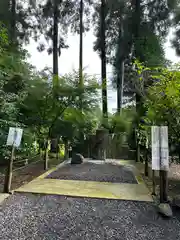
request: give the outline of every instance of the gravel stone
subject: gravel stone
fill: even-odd
[[[131,169],[125,166],[115,165],[109,164],[111,163],[98,164],[86,162],[80,165],[75,165],[67,164],[61,168],[60,168],[49,175],[47,178],[57,179],[74,180],[95,181],[103,182],[122,183],[126,183],[137,184],[137,182],[133,173]]]
[[[15,194],[8,198],[0,207],[0,239],[5,240],[24,240],[28,239],[35,240],[82,240],[138,240],[176,240],[180,239],[180,223],[176,217],[166,220],[158,216],[152,203],[137,202],[131,201],[110,200],[64,197],[62,196],[46,195],[20,194]]]

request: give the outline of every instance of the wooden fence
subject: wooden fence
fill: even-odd
[[[131,150],[128,144],[127,134],[125,133],[121,133],[117,134],[107,134],[105,135],[103,140],[98,137],[100,136],[95,135],[91,135],[88,139],[84,141],[84,143],[81,148],[81,153],[82,153],[84,157],[88,158],[99,159],[99,153],[98,155],[99,150],[104,149],[105,149],[106,155],[106,159],[115,159],[134,160],[135,158],[135,151]]]

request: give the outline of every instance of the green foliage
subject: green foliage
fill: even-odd
[[[95,79],[92,79],[83,75],[85,88],[79,87],[79,77],[77,73],[68,74],[62,77],[52,77],[52,71],[47,71],[37,72],[32,66],[28,64],[26,60],[28,55],[19,45],[16,50],[6,47],[8,44],[8,32],[6,36],[4,36],[5,30],[3,29],[0,35],[3,54],[0,54],[0,75],[1,79],[0,88],[0,143],[1,147],[0,154],[2,160],[9,156],[9,153],[5,145],[9,127],[21,126],[24,130],[24,135],[21,147],[18,151],[18,155],[29,155],[37,150],[32,146],[35,140],[51,138],[59,138],[70,141],[73,143],[81,141],[82,135],[86,136],[94,131],[99,123],[99,116],[96,114],[99,107],[98,91],[99,87],[96,83]],[[81,104],[83,107],[83,111],[79,111]],[[82,96],[81,103],[79,96]]]
[[[149,108],[148,115],[151,120],[151,121],[155,121],[157,124],[170,122],[169,121],[171,117],[172,120],[178,121],[179,105],[180,97],[179,92],[180,94],[180,83],[179,85],[180,78],[180,74],[177,68],[173,69],[175,70],[162,69],[159,72],[155,77],[156,81],[153,86],[149,89],[148,94],[148,98],[147,105]],[[179,122],[176,122],[176,126],[177,124]]]
[[[153,79],[152,83],[147,89],[146,94],[143,99],[144,101],[143,106],[145,110],[144,115],[143,113],[141,119],[142,123],[139,126],[139,135],[141,139],[148,134],[150,139],[150,130],[149,126],[156,125],[164,125],[168,126],[169,132],[169,136],[170,144],[175,144],[179,150],[180,138],[180,123],[179,118],[180,120],[180,113],[179,115],[180,109],[180,80],[179,65],[175,65],[171,69],[163,68],[158,68],[152,69],[149,72],[150,77]],[[144,67],[140,63],[140,70],[142,75]]]
[[[0,53],[1,55],[2,51],[7,44],[8,46],[8,37],[6,28],[5,28],[1,22],[0,23]]]
[[[120,113],[116,113],[110,117],[109,121],[110,131],[112,133],[125,133],[129,134],[131,130],[132,126],[133,119],[135,118],[136,114],[136,112],[134,106],[132,106],[124,108],[121,115],[118,114]]]
[[[23,51],[19,51],[15,53],[11,52],[4,48],[3,50],[3,54],[0,54],[0,76],[1,80],[0,87],[0,146],[1,144],[0,155],[1,161],[9,156],[10,153],[5,145],[7,137],[9,127],[22,126],[17,120],[19,114],[19,110],[18,105],[23,99],[26,93],[27,89],[27,81],[30,76],[30,66],[24,60],[24,56],[25,56]],[[5,45],[2,46],[7,46],[8,42],[7,41],[8,38],[5,38]]]
[[[28,54],[22,47],[32,37],[38,42],[40,51],[47,50],[50,55],[53,51],[53,46],[57,47],[55,55],[61,54],[61,49],[67,48],[66,39],[69,30],[74,33],[79,33],[79,14],[80,1],[73,0],[69,1],[52,0],[40,1],[30,0],[23,6],[23,1],[15,0],[16,5],[10,4],[11,0],[1,0],[0,5],[0,122],[0,155],[5,157],[6,153],[4,146],[9,126],[20,126],[24,128],[25,132],[20,152],[24,155],[34,151],[32,145],[35,140],[51,138],[57,138],[72,144],[80,143],[97,129],[100,124],[102,112],[99,108],[99,101],[98,94],[100,89],[95,80],[83,75],[84,88],[79,87],[79,73],[73,72],[62,77],[54,76],[52,71],[44,71],[40,73],[27,63]],[[137,117],[134,107],[123,109],[123,114],[111,116],[107,127],[113,133],[126,133],[130,135],[135,124],[143,120],[148,124],[168,124],[172,141],[179,141],[179,103],[180,99],[179,80],[179,73],[177,67],[173,70],[158,68],[152,69],[152,66],[166,66],[163,45],[165,37],[171,24],[169,16],[174,11],[174,24],[177,30],[174,45],[179,48],[178,38],[179,34],[179,9],[175,0],[140,1],[140,5],[136,14],[134,1],[126,1],[108,0],[105,7],[106,43],[106,53],[108,61],[114,66],[114,78],[116,83],[121,61],[125,60],[125,86],[127,94],[139,93],[144,101]],[[91,26],[91,19],[93,11],[93,22],[95,29],[96,40],[94,50],[100,53],[101,46],[100,15],[100,1],[83,0],[84,14],[83,31],[88,31]],[[139,127],[139,133],[143,136],[146,131],[142,122]],[[41,36],[46,41],[40,42]],[[124,31],[124,36],[122,36],[122,24]],[[57,29],[53,28],[55,21]],[[94,11],[90,10],[93,5]],[[133,61],[134,57],[139,60]]]
[[[78,75],[77,73],[73,73],[75,74],[65,76],[66,84],[68,81],[73,90],[73,93],[75,93],[75,100],[66,108],[61,117],[57,121],[53,128],[53,135],[55,134],[60,136],[72,142],[78,142],[82,140],[82,133],[84,137],[85,137],[96,129],[99,123],[99,119],[97,115],[97,109],[99,108],[98,104],[99,100],[97,96],[98,96],[97,87],[94,83],[94,79],[90,79],[85,75],[83,81],[84,79],[85,86],[83,89],[79,88]],[[80,102],[79,98],[81,91],[83,94]],[[81,112],[80,109],[81,103],[83,108]]]

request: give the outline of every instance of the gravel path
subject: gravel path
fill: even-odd
[[[0,239],[5,240],[26,240],[24,239],[38,240],[100,240],[176,240],[180,239],[180,222],[175,218],[168,220],[158,218],[153,205],[149,203],[144,203],[129,201],[108,200],[76,198],[57,196],[23,194],[25,195],[15,194],[8,199],[0,207]]]
[[[83,163],[85,164],[78,165],[74,165],[68,164],[57,170],[49,175],[47,178],[57,179],[74,180],[95,181],[103,182],[122,183],[132,183],[137,184],[137,182],[134,176],[132,170],[127,167],[123,166],[113,165],[109,163],[100,164],[90,163]]]

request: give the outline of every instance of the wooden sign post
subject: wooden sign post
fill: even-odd
[[[160,174],[160,203],[164,203],[167,202],[168,181],[167,177],[167,173],[169,169],[169,156],[168,137],[168,130],[167,126],[159,126],[161,127],[156,126],[152,126],[151,130],[152,144],[152,169],[153,171],[158,170]],[[153,178],[153,191],[155,194],[155,182]],[[154,178],[154,173],[153,176]]]
[[[7,170],[5,178],[4,187],[4,193],[9,193],[11,189],[12,176],[13,164],[14,159],[15,155],[15,148],[20,146],[21,141],[22,137],[23,130],[19,128],[11,128],[10,126],[6,145],[8,146],[12,146],[11,152],[11,156],[8,163]]]

